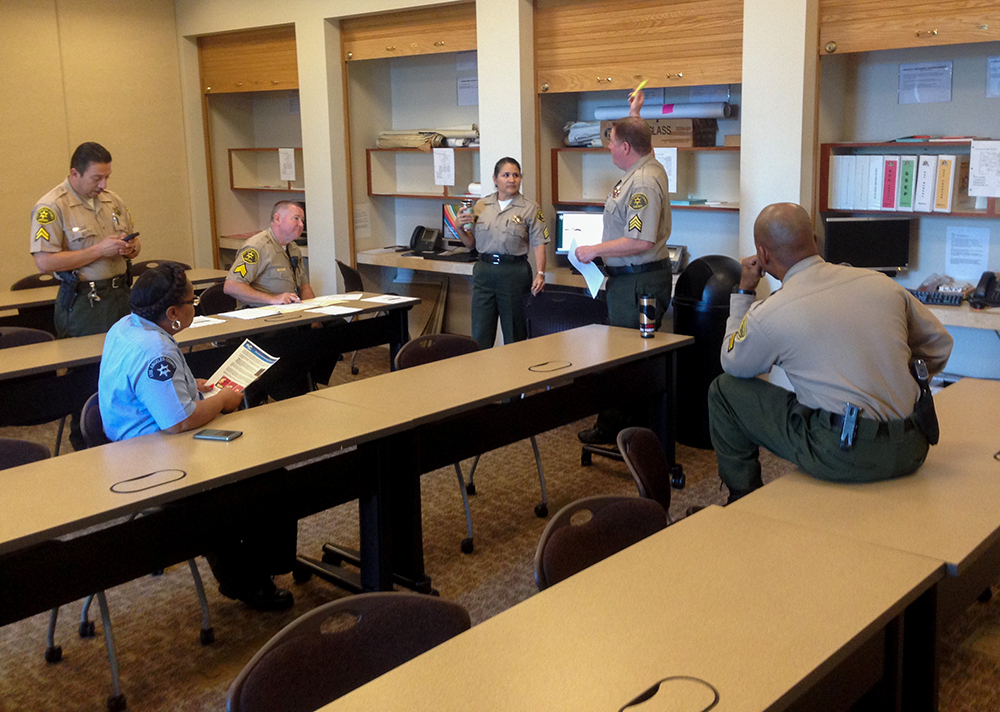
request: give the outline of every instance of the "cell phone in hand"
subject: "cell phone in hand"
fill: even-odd
[[[123,241],[128,242],[137,237],[141,233],[137,232],[135,232],[128,235],[123,238]]]
[[[194,439],[212,440],[228,442],[234,440],[242,435],[242,431],[234,431],[215,429],[203,429],[194,434]]]

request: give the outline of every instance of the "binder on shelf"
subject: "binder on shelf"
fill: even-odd
[[[973,212],[977,210],[976,201],[976,197],[969,194],[970,167],[970,156],[960,155],[956,157],[955,172],[955,188],[952,208],[954,212]]]
[[[874,155],[869,157],[868,189],[867,198],[867,209],[875,211],[880,210],[882,205],[884,172],[884,156],[880,155]]]
[[[848,189],[849,183],[847,177],[847,171],[853,172],[854,168],[853,163],[853,156],[841,155],[831,155],[829,167],[828,198],[828,205],[831,210],[850,210],[852,204]]]
[[[883,190],[881,210],[894,211],[899,200],[899,172],[900,156],[884,156],[884,171]]]
[[[853,203],[855,187],[855,175],[856,155],[841,156],[843,168],[841,177],[842,181],[839,192],[840,198],[840,209],[845,210],[851,210],[853,207]]]
[[[938,156],[937,171],[934,205],[934,212],[950,213],[952,208],[956,171],[955,172],[956,155],[943,154]]]
[[[917,157],[913,155],[907,156],[900,156],[900,162],[898,182],[899,188],[896,206],[896,211],[909,212],[913,211],[913,203],[917,164]]]
[[[913,205],[913,210],[921,212],[933,212],[937,177],[937,155],[921,155],[918,159]]]
[[[852,210],[866,210],[868,202],[868,184],[870,160],[870,155],[855,155],[854,190],[852,204]]]

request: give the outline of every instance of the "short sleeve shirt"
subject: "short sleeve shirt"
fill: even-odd
[[[278,294],[289,292],[298,294],[301,287],[308,283],[308,278],[300,250],[294,242],[287,244],[287,251],[277,240],[269,228],[245,241],[226,279],[247,284],[256,290],[270,294]]]
[[[495,192],[494,193],[478,201],[474,209],[476,220],[474,231],[477,252],[488,254],[523,255],[528,254],[529,248],[549,243],[549,235],[543,213],[538,205],[520,194],[515,194],[506,208],[501,209]]]
[[[115,193],[105,190],[95,198],[93,207],[76,195],[67,180],[44,195],[32,209],[30,248],[30,253],[73,251],[89,248],[107,237],[122,232],[129,233],[134,232],[131,216],[122,199]],[[103,257],[76,270],[81,280],[100,280],[124,274],[126,269],[125,259],[119,255]]]
[[[666,243],[671,233],[671,212],[666,171],[651,153],[636,161],[610,193],[605,204],[602,242],[609,242],[622,237],[645,240],[655,244],[654,249],[626,257],[605,257],[603,261],[610,266],[617,267],[659,261],[668,258]]]
[[[170,428],[190,416],[203,397],[175,339],[156,324],[130,313],[118,321],[108,332],[103,349],[98,389],[101,413],[106,435],[114,442]]]

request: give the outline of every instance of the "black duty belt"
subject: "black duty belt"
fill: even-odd
[[[609,276],[616,276],[628,274],[639,274],[667,269],[671,269],[671,263],[669,259],[664,259],[659,261],[634,265],[618,266],[604,265],[604,273]]]
[[[124,288],[127,286],[127,274],[121,274],[110,278],[99,280],[88,280],[82,279],[75,284],[75,292],[89,291],[92,283],[95,290],[104,290]]]
[[[896,421],[877,421],[873,419],[858,417],[858,436],[862,438],[871,440],[877,437],[887,437],[893,427],[890,423]],[[845,415],[838,413],[829,413],[830,421],[831,425],[838,429],[842,429],[845,421]],[[907,432],[918,429],[910,417],[902,419],[903,432]]]
[[[479,256],[479,261],[489,264],[498,265],[504,263],[517,263],[527,261],[528,257],[527,255],[512,255],[502,254],[480,253]]]

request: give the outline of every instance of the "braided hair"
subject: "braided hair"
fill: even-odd
[[[131,311],[137,315],[157,324],[165,318],[167,309],[180,303],[186,295],[188,280],[184,268],[176,262],[163,262],[155,267],[144,271],[136,280],[132,288],[130,300]]]

